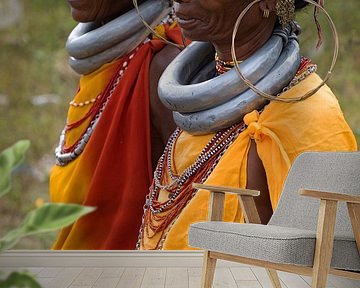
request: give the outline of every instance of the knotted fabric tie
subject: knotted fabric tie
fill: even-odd
[[[248,126],[246,130],[250,138],[261,142],[263,139],[263,128],[259,122],[258,124],[259,117],[260,115],[258,111],[256,110],[255,110],[250,113],[246,114],[244,118],[244,123]]]
[[[291,163],[289,158],[280,140],[276,134],[268,128],[259,123],[259,119],[260,115],[258,111],[254,110],[244,116],[244,122],[247,126],[246,133],[248,133],[249,137],[257,142],[257,144],[263,142],[266,137],[269,137],[276,145],[281,153],[283,159],[288,167],[290,167]]]

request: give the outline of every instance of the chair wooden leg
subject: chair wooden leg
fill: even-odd
[[[268,275],[271,281],[273,288],[281,288],[281,285],[280,280],[278,276],[277,271],[272,269],[266,269]]]
[[[204,251],[203,265],[202,276],[201,284],[201,288],[210,288],[212,287],[215,271],[217,259],[215,258],[211,258],[210,256],[210,252],[208,251]]]
[[[334,232],[336,217],[337,205],[337,201],[325,200],[321,200],[320,204],[316,240],[316,246],[315,250],[313,271],[312,280],[312,288],[325,288],[330,267],[332,257]]]
[[[359,253],[360,253],[360,204],[352,203],[347,203],[349,213],[356,242]]]

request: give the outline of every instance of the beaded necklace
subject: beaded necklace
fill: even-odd
[[[306,76],[316,71],[317,67],[317,65],[312,63],[311,59],[303,56],[302,55],[300,65],[293,80],[290,82],[294,85],[296,85],[299,81],[303,80]],[[233,61],[228,61],[222,60],[219,56],[217,52],[215,55],[215,64],[216,70],[218,74],[223,74],[226,72],[230,71],[235,66],[235,62]],[[297,78],[302,78],[302,79],[295,83],[294,84],[295,79],[299,79]],[[239,64],[243,61],[238,61],[238,65]]]
[[[317,65],[313,63],[312,62],[309,58],[302,56],[301,59],[300,65],[295,76],[289,84],[289,85],[284,88],[282,92],[278,94],[278,96],[287,91],[297,84],[303,80],[308,76],[313,73],[317,71]]]
[[[283,93],[287,91],[294,86],[303,80],[309,75],[312,73],[316,72],[317,68],[317,65],[313,63],[312,62],[309,58],[302,56],[301,58],[300,65],[296,73],[296,74],[289,84],[285,87],[283,89],[278,95],[279,96]],[[236,64],[232,61],[227,61],[223,60],[219,57],[217,53],[216,53],[215,57],[216,69],[217,74],[220,75],[225,73],[231,70],[235,65]],[[243,61],[239,61],[238,64],[239,64]]]
[[[55,150],[56,164],[60,166],[64,166],[76,158],[81,154],[90,138],[106,106],[113,94],[124,74],[130,62],[142,45],[141,44],[132,52],[125,56],[123,61],[119,63],[119,67],[102,93],[96,97],[92,107],[90,109],[81,119],[71,123],[67,123],[60,136],[59,146]],[[66,145],[66,134],[72,130],[78,127],[90,118],[91,120],[87,128],[73,144],[69,146]]]
[[[246,128],[243,122],[217,132],[200,153],[194,163],[187,168],[179,175],[175,175],[171,170],[173,152],[176,141],[184,130],[177,128],[170,138],[165,148],[164,152],[160,158],[156,169],[154,173],[154,177],[144,208],[144,213],[137,246],[138,249],[144,245],[144,236],[151,239],[160,232],[161,236],[154,249],[161,249],[167,233],[183,209],[195,195],[196,191],[192,186],[193,181],[203,183],[210,175],[222,156],[237,137]],[[169,192],[168,200],[162,203],[157,200],[162,189]],[[168,176],[171,180],[170,182],[166,181]]]
[[[215,55],[215,64],[216,70],[219,75],[223,74],[231,70],[235,66],[235,62],[233,61],[228,61],[222,60],[219,56],[217,52]],[[238,61],[238,65],[239,64],[243,61]]]
[[[73,100],[68,104],[74,107],[84,107],[90,104],[93,104],[94,103],[101,98],[101,94],[99,94],[99,95],[92,99],[84,101],[85,102],[76,102]]]

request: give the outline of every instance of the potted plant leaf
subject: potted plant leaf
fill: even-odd
[[[94,211],[95,207],[90,207],[74,204],[52,203],[46,203],[28,213],[26,217],[20,226],[10,231],[0,239],[0,253],[13,247],[21,238],[26,236],[54,231],[70,225],[78,219],[83,216]],[[30,142],[27,140],[22,140],[0,153],[0,197],[6,195],[11,189],[11,174],[14,169],[23,162],[26,151],[30,148]],[[17,287],[39,288],[41,286],[31,274],[26,272],[12,272],[6,279],[0,280],[0,288]]]

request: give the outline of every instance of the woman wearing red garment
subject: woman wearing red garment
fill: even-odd
[[[161,41],[149,38],[149,33],[140,20],[130,0],[68,0],[73,18],[79,23],[69,36],[66,47],[69,54],[71,67],[81,75],[78,91],[70,104],[65,127],[61,135],[59,145],[56,150],[56,164],[51,171],[50,180],[50,193],[52,202],[74,203],[98,207],[95,212],[83,218],[60,232],[52,249],[134,249],[143,210],[144,199],[152,180],[152,170],[174,126],[171,115],[161,104],[157,95],[157,82],[162,72],[169,62],[180,52],[179,48],[166,46]],[[181,42],[180,31],[172,20],[169,1],[161,0],[149,0],[140,2],[140,10],[144,18],[165,37],[175,42]]]

